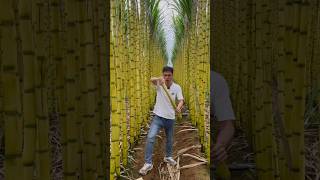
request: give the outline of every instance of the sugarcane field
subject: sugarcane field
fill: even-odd
[[[110,179],[136,179],[140,178],[145,179],[210,179],[209,167],[210,155],[209,94],[210,87],[209,80],[210,76],[209,45],[209,1],[198,1],[199,12],[191,1],[163,1],[159,0],[141,1],[126,1],[111,1],[111,42],[111,57],[110,68],[111,88],[111,147],[110,170]],[[185,102],[190,102],[191,107],[184,106],[184,111],[175,117],[166,121],[171,121],[175,123],[173,139],[173,158],[178,159],[176,166],[170,166],[164,162],[166,142],[168,143],[166,126],[159,130],[159,134],[155,134],[153,142],[149,142],[151,130],[151,121],[156,121],[155,116],[162,116],[161,112],[154,113],[153,107],[155,103],[155,97],[159,90],[154,89],[149,78],[162,76],[162,67],[171,65],[174,69],[174,82],[180,84]],[[147,174],[143,176],[138,170],[145,164],[145,153],[147,144],[153,144],[153,169]],[[199,59],[187,60],[188,54],[187,40],[191,41],[194,47],[199,47]],[[198,46],[190,35],[188,39],[186,33],[195,34],[198,30]],[[166,34],[169,28],[175,39],[168,43]],[[172,99],[171,104],[167,105],[171,108],[176,106],[175,99]],[[165,9],[175,11],[175,15],[165,12]],[[167,53],[167,48],[170,44],[172,53]],[[197,14],[198,18],[192,18],[191,14]],[[165,24],[169,17],[171,24]],[[195,26],[196,19],[200,25]],[[168,96],[163,98],[168,101]]]
[[[102,0],[0,0],[0,180],[206,180],[320,180],[320,0]]]
[[[119,126],[121,120],[114,124],[114,138],[110,141],[118,144],[113,152],[115,164],[111,163],[110,173],[122,179],[240,179],[248,180],[253,179],[300,179],[320,179],[319,128],[320,111],[319,106],[319,62],[319,1],[256,1],[252,0],[238,1],[194,1],[190,0],[164,1],[166,5],[165,9],[161,8],[162,0],[136,4],[132,1],[114,3],[115,20],[114,29],[115,66],[125,67],[117,64],[123,55],[126,60],[131,61],[130,52],[130,30],[147,33],[139,33],[144,41],[137,47],[147,48],[147,52],[131,56],[140,60],[147,58],[135,77],[141,76],[145,69],[147,76],[146,81],[152,77],[158,77],[162,67],[168,65],[174,68],[174,81],[181,85],[185,98],[184,121],[175,123],[173,157],[177,164],[171,167],[161,159],[166,156],[166,134],[160,131],[156,138],[153,153],[153,167],[147,175],[141,175],[140,171],[146,166],[149,136],[154,119],[153,109],[155,92],[148,84],[150,101],[140,94],[141,100],[146,100],[147,108],[151,114],[146,114],[147,121],[143,118],[132,128],[130,124],[135,108],[131,109],[130,102],[136,104],[134,96],[128,92],[129,114],[126,125],[131,127],[126,133],[133,133],[127,140],[120,136],[126,136]],[[212,162],[207,147],[215,148],[215,143],[220,139],[215,139],[215,135],[208,136],[208,125],[215,132],[223,131],[214,117],[210,121],[206,111],[215,103],[208,88],[209,79],[215,79],[208,69],[221,73],[229,86],[231,100],[234,112],[234,121],[235,131],[234,136],[226,148],[228,158],[215,164],[215,157]],[[169,33],[166,29],[166,16],[172,17],[174,33],[174,44],[170,58],[165,50],[171,42],[165,40],[163,33]],[[127,25],[124,44],[126,51],[121,53],[121,21]],[[135,21],[146,25],[141,27],[138,23],[133,23],[136,27],[130,28],[131,9],[136,16]],[[226,107],[218,96],[216,106]],[[165,11],[171,8],[177,12],[172,16]],[[128,153],[122,154],[128,143],[131,147]],[[130,130],[137,127],[142,130],[136,134]],[[131,32],[133,41],[137,42],[135,32]],[[117,72],[117,67],[114,74],[121,76],[126,73]],[[122,6],[127,6],[123,18]],[[210,10],[214,11],[210,20]],[[212,89],[216,85],[210,81]],[[126,68],[131,68],[129,61]],[[212,176],[207,175],[206,168]],[[210,59],[211,67],[207,67]],[[181,138],[181,130],[185,133]],[[217,87],[216,94],[221,90]],[[210,55],[209,49],[214,49]],[[201,147],[199,152],[195,147]],[[211,35],[213,40],[209,41]]]

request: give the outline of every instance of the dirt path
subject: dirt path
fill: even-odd
[[[193,146],[200,146],[200,143],[196,128],[191,126],[191,122],[184,118],[182,121],[175,124],[174,135],[173,155],[176,156],[179,150]],[[163,161],[163,157],[165,156],[165,145],[166,139],[165,134],[163,129],[161,129],[158,137],[154,147],[153,161],[154,165],[153,169],[145,176],[143,176],[143,180],[152,180],[169,179],[169,174],[167,166]],[[180,170],[180,180],[209,180],[210,178],[209,170],[208,166],[204,164],[194,167]],[[137,179],[142,176],[139,173],[139,169],[143,166],[144,162],[144,154],[145,150],[146,134],[144,134],[141,138],[139,142],[134,149],[135,149],[134,160],[136,161],[133,164],[131,171],[133,178]],[[191,164],[202,162],[187,156],[180,156],[180,160],[179,163],[180,167]],[[200,156],[200,157],[205,158],[200,148],[193,148],[184,153]],[[180,131],[187,129],[193,129],[195,130]],[[145,128],[145,132],[147,132],[149,128]],[[175,160],[177,161],[177,157]]]

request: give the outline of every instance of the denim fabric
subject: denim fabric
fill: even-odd
[[[151,164],[152,162],[152,157],[153,149],[157,134],[161,128],[164,128],[166,136],[166,157],[172,157],[173,136],[173,135],[175,119],[168,119],[155,115],[151,124],[150,128],[148,132],[146,145],[145,158],[145,162]]]

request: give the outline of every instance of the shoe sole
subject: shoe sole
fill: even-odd
[[[174,164],[170,163],[168,160],[164,159],[164,162],[167,163],[168,163],[173,166],[177,164],[176,163]]]
[[[145,171],[147,172],[143,173],[142,174],[139,170],[139,174],[145,176],[147,174],[148,174],[149,171],[153,169],[153,166],[151,166],[151,168]]]

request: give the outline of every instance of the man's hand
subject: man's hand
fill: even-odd
[[[153,77],[149,80],[155,85],[161,85],[165,82],[163,78],[164,77]]]
[[[166,82],[165,81],[163,77],[160,77],[159,80],[159,84],[162,85]]]
[[[182,98],[181,101],[180,99],[176,108],[176,112],[181,113],[184,101]]]
[[[226,150],[225,145],[221,144],[216,144],[212,150],[211,151],[212,156],[213,154],[214,164],[217,164],[226,160],[227,158],[227,154]]]
[[[212,150],[212,156],[214,159],[214,160],[218,162],[218,163],[223,161],[227,158],[226,145],[230,143],[234,133],[235,129],[234,130],[233,120],[226,120],[222,121],[217,121],[217,123],[219,131],[217,138],[216,144]]]
[[[178,106],[176,109],[176,112],[181,113],[181,107]]]

